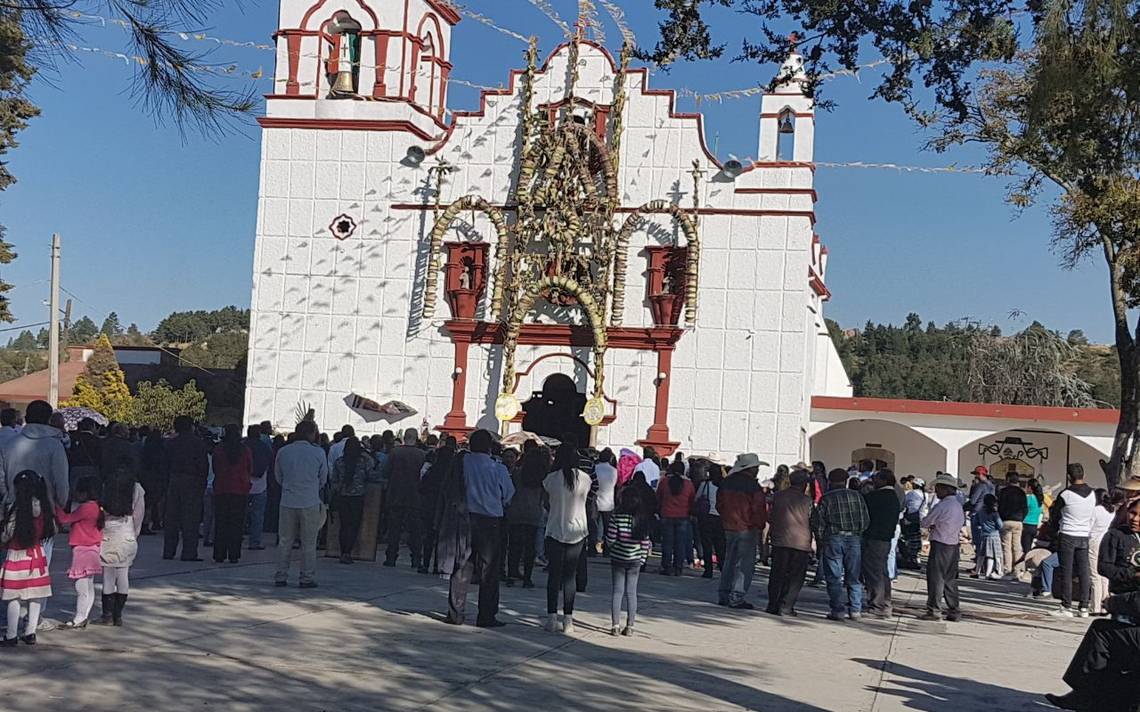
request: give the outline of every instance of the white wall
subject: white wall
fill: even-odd
[[[941,445],[902,425],[879,420],[853,420],[831,426],[813,435],[811,439],[811,459],[823,461],[829,469],[847,467],[853,463],[852,452],[867,447],[880,447],[895,452],[895,471],[898,476],[913,474],[929,479],[936,471],[945,470],[946,452]]]
[[[1080,440],[1061,433],[1026,430],[1011,430],[986,436],[970,443],[959,451],[959,471],[964,477],[979,464],[989,467],[1002,456],[978,454],[978,444],[990,445],[1009,436],[1019,437],[1026,442],[1031,442],[1035,448],[1047,447],[1049,458],[1042,460],[1026,460],[1051,485],[1065,483],[1067,465],[1071,463],[1082,463],[1089,485],[1095,487],[1105,487],[1105,478],[1097,460],[1107,456]]]

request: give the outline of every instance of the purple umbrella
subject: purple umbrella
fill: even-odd
[[[105,426],[109,424],[109,420],[102,414],[95,410],[88,407],[80,406],[61,407],[58,411],[63,417],[65,425],[65,429],[70,432],[78,429],[78,423],[85,418],[89,418],[96,422],[99,426]]]

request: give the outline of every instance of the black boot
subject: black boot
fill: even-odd
[[[113,618],[113,604],[115,594],[103,594],[101,598],[101,617],[97,620],[93,621],[93,625],[111,625]]]
[[[113,617],[113,626],[123,626],[122,613],[127,601],[128,595],[116,593],[114,594]]]

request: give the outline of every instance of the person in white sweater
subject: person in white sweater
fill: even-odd
[[[1072,463],[1067,466],[1067,477],[1069,486],[1058,495],[1051,510],[1050,519],[1057,522],[1058,542],[1058,554],[1060,562],[1060,606],[1051,615],[1072,618],[1074,614],[1087,618],[1091,584],[1089,561],[1089,539],[1092,531],[1097,500],[1094,490],[1085,483],[1083,466],[1079,463]],[[1079,581],[1079,589],[1076,597],[1078,604],[1076,611],[1072,609],[1073,599],[1072,584],[1074,569]]]

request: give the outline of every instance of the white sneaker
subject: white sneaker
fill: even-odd
[[[987,576],[987,579],[997,581],[1001,580],[1005,580],[1007,578],[995,573],[992,573]]]
[[[1089,618],[1089,610],[1086,608],[1080,608],[1077,615],[1081,618]]]
[[[545,631],[552,633],[558,632],[558,616],[555,614],[549,614],[545,626]]]
[[[1039,598],[1044,599],[1048,599],[1052,598],[1052,595],[1050,591],[1042,591],[1039,597]]]
[[[1057,617],[1069,618],[1073,618],[1074,616],[1073,612],[1067,607],[1062,606],[1050,611],[1050,615]]]
[[[563,623],[562,632],[566,635],[572,635],[575,631],[573,619],[572,615],[564,615],[563,618]]]

